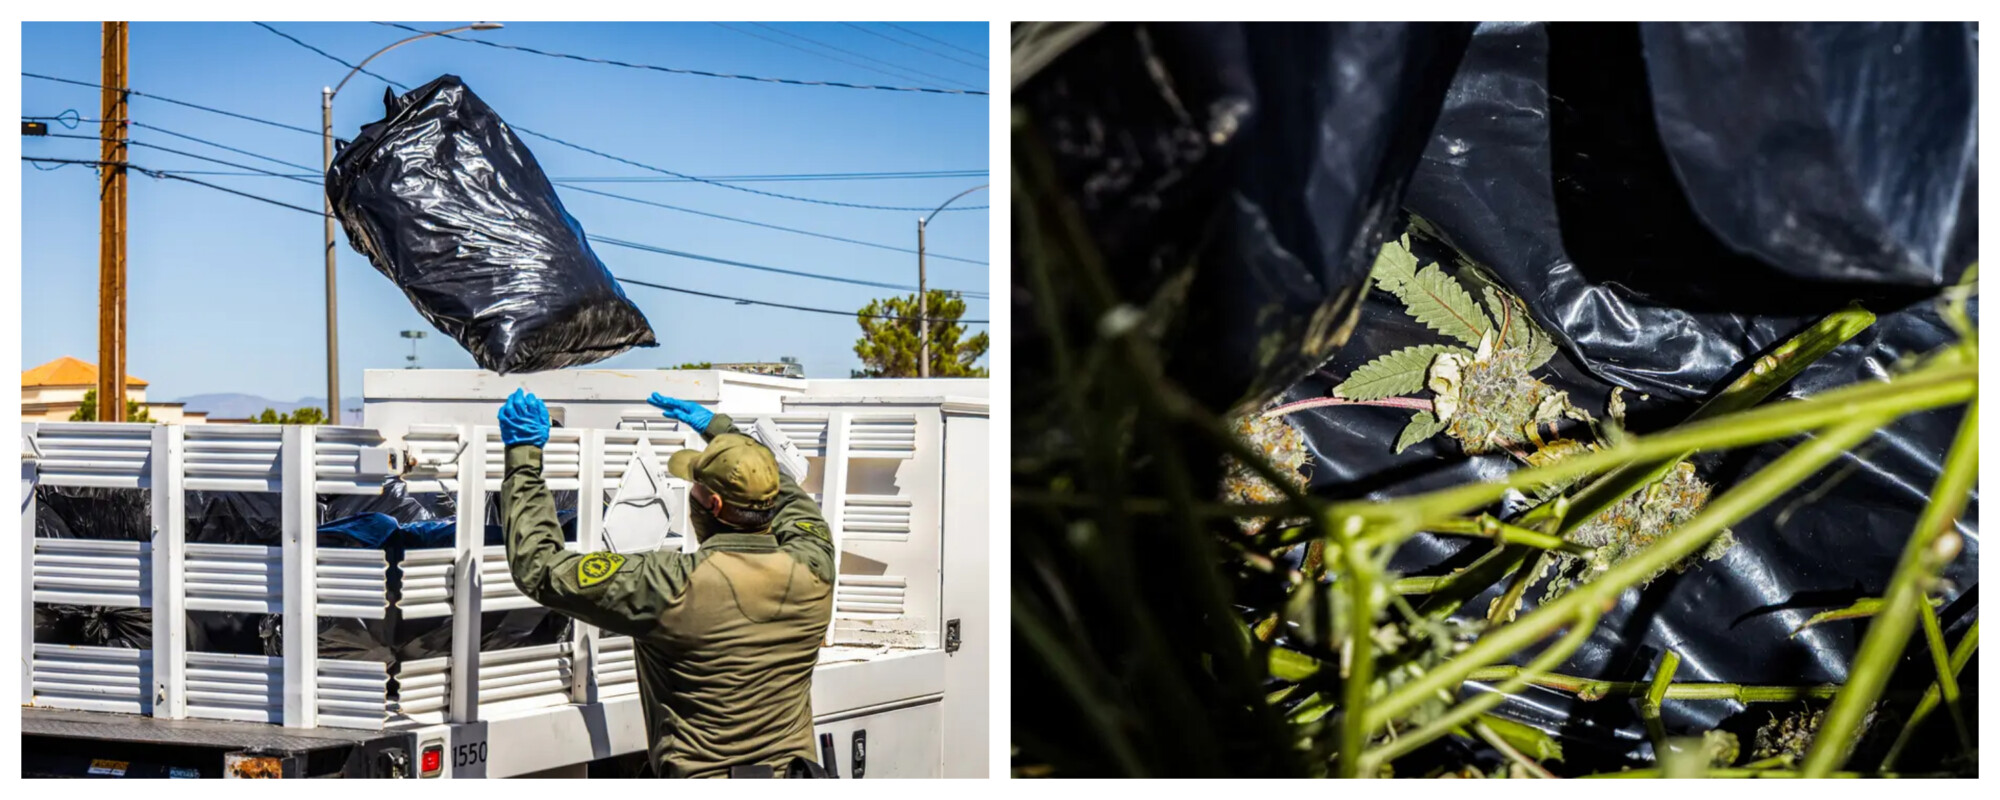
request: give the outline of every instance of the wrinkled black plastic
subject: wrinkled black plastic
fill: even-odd
[[[1106,263],[1120,299],[1143,306],[1160,293],[1188,301],[1168,336],[1169,373],[1204,401],[1221,407],[1272,395],[1331,356],[1378,247],[1397,221],[1402,195],[1471,26],[1451,23],[1153,24],[1107,26],[1065,54],[1015,93],[1053,159],[1058,182],[1078,208]],[[1016,336],[1042,335],[1030,326]]]
[[[185,501],[186,517],[185,540],[190,543],[245,545],[279,547],[283,542],[282,495],[272,492],[189,491]]]
[[[1706,226],[1733,247],[1797,278],[1936,287],[1952,282],[1971,259],[1976,216],[1971,205],[1976,164],[1976,39],[1970,23],[1903,23],[1851,24],[1676,23],[1639,25],[1659,136],[1693,207]]]
[[[152,537],[151,504],[150,490],[39,485],[34,488],[36,504],[35,536],[43,538],[59,538],[149,541]]]
[[[1514,285],[1533,288],[1521,295],[1533,315],[1579,365],[1603,382],[1691,401],[1718,387],[1731,367],[1857,298],[1881,314],[1934,295],[1938,282],[1955,282],[1977,237],[1969,201],[1951,233],[1955,260],[1927,287],[1910,286],[1887,267],[1867,284],[1850,272],[1821,271],[1813,281],[1798,278],[1814,263],[1804,259],[1774,265],[1754,257],[1749,244],[1720,239],[1697,210],[1723,201],[1684,190],[1654,117],[1655,106],[1638,25],[1602,23],[1486,23],[1481,25],[1408,192],[1407,210],[1428,220],[1452,246]],[[1782,130],[1824,121],[1764,117],[1790,111],[1784,105],[1718,104],[1707,113],[1734,115],[1744,125]],[[1940,166],[1942,174],[1897,174],[1904,183],[1971,189],[1971,161]],[[1848,219],[1853,231],[1874,227],[1923,228],[1929,219]],[[1766,179],[1778,183],[1805,169],[1803,151]],[[1831,152],[1809,172],[1832,175],[1849,168]],[[1859,367],[1837,356],[1818,368],[1850,373]],[[1952,95],[1958,86],[1946,81],[1939,90]]]
[[[480,367],[500,373],[535,372],[593,363],[633,348],[657,345],[649,325],[589,247],[580,224],[567,213],[533,155],[498,116],[455,76],[445,75],[400,97],[385,97],[386,118],[363,127],[356,139],[340,151],[326,177],[326,193],[354,248],[397,285],[426,319],[469,351]]]
[[[1893,363],[1953,341],[1931,297],[1852,284],[1809,281],[1730,251],[1710,235],[1680,197],[1663,159],[1634,152],[1651,122],[1644,110],[1648,87],[1636,65],[1637,30],[1631,27],[1488,23],[1478,29],[1410,190],[1407,207],[1443,239],[1490,268],[1565,346],[1539,375],[1600,416],[1613,383],[1654,392],[1649,400],[1627,392],[1630,426],[1641,433],[1675,424],[1758,355],[1816,318],[1860,297],[1880,315],[1878,323],[1797,377],[1778,397],[1797,397],[1887,376]],[[1866,621],[1830,622],[1793,638],[1791,630],[1813,614],[1881,593],[1936,477],[1963,410],[1953,408],[1903,418],[1784,498],[1732,528],[1739,544],[1723,559],[1626,594],[1562,672],[1610,680],[1643,680],[1668,646],[1683,658],[1678,680],[1788,685],[1843,681]],[[1313,492],[1334,497],[1398,496],[1501,476],[1515,468],[1507,456],[1468,457],[1442,435],[1397,455],[1391,448],[1411,412],[1351,406],[1293,414],[1314,453]],[[1579,702],[1557,691],[1531,689],[1502,707],[1502,713],[1567,736],[1572,759],[1616,761],[1646,757],[1646,731],[1630,702]],[[1324,372],[1288,389],[1285,400],[1325,396],[1338,379],[1373,357],[1404,346],[1439,341],[1439,335],[1406,317],[1397,301],[1377,291],[1364,302],[1356,335]],[[1978,546],[1976,493],[1958,525],[1966,550],[1946,573],[1944,623],[1959,630],[1976,616]],[[1670,731],[1728,727],[1747,737],[1772,709],[1727,701],[1667,702],[1665,714]],[[1391,568],[1406,574],[1439,574],[1468,562],[1486,544],[1424,535],[1400,550]],[[1696,459],[1701,474],[1722,492],[1783,452],[1791,441]],[[1414,243],[1421,260],[1453,264],[1454,250],[1420,234]],[[1963,176],[1955,162],[1908,180],[1952,185]],[[1764,106],[1725,105],[1708,111],[1755,118]],[[1464,607],[1478,617],[1500,590],[1497,586]]]
[[[151,609],[123,608],[36,603],[34,607],[33,641],[37,643],[137,649],[151,649]]]

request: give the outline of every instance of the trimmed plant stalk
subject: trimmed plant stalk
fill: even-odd
[[[1884,596],[1883,610],[1875,616],[1857,653],[1846,685],[1830,706],[1800,769],[1806,777],[1824,777],[1840,767],[1850,755],[1863,719],[1874,704],[1905,649],[1918,619],[1918,606],[1926,602],[1927,586],[1957,549],[1943,553],[1937,545],[1954,543],[1945,536],[1968,502],[1968,494],[1977,477],[1977,400],[1968,405],[1952,448]]]

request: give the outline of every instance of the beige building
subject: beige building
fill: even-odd
[[[65,356],[23,372],[22,377],[22,420],[37,422],[66,422],[83,404],[86,394],[97,389],[98,371],[95,365]],[[206,414],[202,412],[186,412],[181,403],[151,403],[146,400],[147,381],[127,375],[127,398],[144,408],[152,422],[198,424],[206,422]]]

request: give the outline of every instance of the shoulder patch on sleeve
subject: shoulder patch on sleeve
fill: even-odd
[[[603,552],[595,552],[585,556],[579,561],[577,569],[577,579],[580,588],[587,588],[603,582],[613,576],[626,561],[625,557],[615,553]]]
[[[826,536],[826,532],[819,523],[809,520],[803,520],[792,523],[798,528],[810,534],[818,536]]]

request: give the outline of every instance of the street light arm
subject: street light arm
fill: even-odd
[[[988,184],[983,184],[966,190],[952,197],[921,219],[919,223],[927,225],[928,221],[956,201],[972,193],[990,188]]]
[[[422,39],[473,30],[476,26],[469,25],[442,31],[421,33],[398,41],[382,48],[359,62],[332,90],[328,95],[329,99],[340,91],[349,80],[375,58],[402,45]]]

